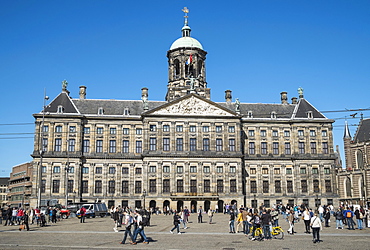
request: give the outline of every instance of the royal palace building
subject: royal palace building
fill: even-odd
[[[221,211],[224,204],[256,206],[262,203],[269,207],[276,203],[305,204],[310,205],[334,203],[338,201],[335,173],[335,155],[333,149],[332,120],[327,118],[304,98],[303,89],[299,89],[299,96],[288,103],[287,92],[280,92],[280,104],[243,103],[232,99],[232,90],[225,90],[225,102],[213,102],[206,78],[206,52],[199,41],[190,36],[191,31],[186,15],[181,37],[175,41],[167,52],[168,64],[168,85],[164,101],[151,101],[148,88],[143,88],[139,100],[108,100],[88,99],[86,86],[80,86],[78,98],[72,98],[67,88],[67,82],[63,80],[62,91],[40,113],[34,114],[36,124],[33,157],[33,205],[37,206],[37,198],[54,199],[83,202],[102,201],[109,206],[116,205],[136,207],[170,207],[177,210],[185,206],[192,207],[215,208],[216,203]]]

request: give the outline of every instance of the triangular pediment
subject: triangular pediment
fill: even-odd
[[[148,112],[152,115],[175,115],[198,116],[236,116],[237,114],[211,101],[202,98],[195,95],[190,95],[183,98],[179,99],[171,103],[165,105],[151,112]]]

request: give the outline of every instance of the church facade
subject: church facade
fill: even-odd
[[[237,99],[233,102],[231,90],[225,90],[225,102],[213,102],[210,97],[210,89],[206,80],[206,53],[201,43],[190,35],[191,30],[186,16],[182,36],[173,43],[167,53],[168,63],[168,83],[167,93],[164,101],[153,101],[149,99],[149,89],[142,88],[141,100],[99,100],[86,98],[86,86],[80,86],[79,98],[72,98],[67,88],[67,83],[63,82],[62,91],[39,113],[34,114],[36,124],[33,157],[33,185],[31,205],[36,206],[38,198],[47,199],[57,199],[64,205],[63,199],[73,202],[105,202],[109,206],[152,207],[180,209],[186,206],[195,209],[200,206],[207,210],[216,206],[221,210],[225,203],[258,207],[263,202],[268,208],[278,203],[306,204],[312,207],[319,204],[336,204],[338,198],[335,174],[335,155],[333,149],[332,120],[327,118],[304,98],[303,89],[299,89],[299,98],[293,98],[289,104],[286,91],[280,93],[281,104],[262,104],[242,103]]]

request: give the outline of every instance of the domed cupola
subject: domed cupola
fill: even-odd
[[[190,93],[196,93],[210,100],[210,89],[207,88],[205,62],[207,52],[203,50],[202,44],[197,39],[190,37],[191,29],[188,25],[188,15],[189,11],[186,7],[182,10],[185,14],[185,23],[182,29],[182,36],[173,42],[167,54],[169,66],[169,79],[168,90],[166,96],[166,101],[171,101]]]

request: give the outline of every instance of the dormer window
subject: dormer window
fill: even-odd
[[[248,111],[247,117],[249,118],[253,118],[253,112],[252,111]]]
[[[98,107],[98,115],[104,115],[104,110],[101,106],[99,109]]]
[[[64,112],[64,109],[62,105],[59,105],[57,108],[57,113],[61,113],[60,114]]]
[[[313,119],[313,112],[312,111],[308,111],[307,114],[307,118],[309,119]]]
[[[123,115],[125,116],[129,116],[130,115],[129,108],[124,108],[124,112]]]
[[[272,112],[271,113],[271,119],[276,119],[277,117],[276,112],[274,111]]]

